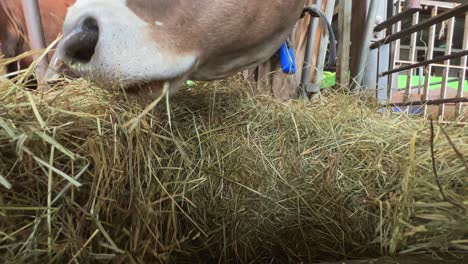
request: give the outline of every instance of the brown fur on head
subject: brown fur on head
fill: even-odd
[[[270,58],[287,38],[300,16],[306,0],[277,0],[263,1],[241,0],[79,0],[70,8],[65,20],[63,33],[64,37],[58,48],[58,58],[85,77],[105,85],[119,85],[130,88],[144,84],[171,80],[171,92],[175,92],[187,78],[194,80],[211,80],[224,78],[263,62]]]

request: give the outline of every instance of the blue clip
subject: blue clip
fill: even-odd
[[[284,43],[281,47],[279,51],[279,55],[281,67],[284,73],[289,74],[295,74],[296,72],[296,68],[294,52],[292,47],[291,47],[286,43]]]

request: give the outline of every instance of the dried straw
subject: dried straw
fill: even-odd
[[[431,132],[429,121],[408,116],[379,114],[368,102],[356,96],[330,93],[322,103],[306,104],[300,102],[280,103],[270,98],[249,96],[247,84],[238,80],[201,84],[182,92],[141,115],[145,107],[130,97],[96,88],[84,81],[65,81],[45,94],[29,92],[17,82],[23,78],[8,80],[3,78],[0,83],[0,251],[0,258],[10,263],[37,262],[121,263],[268,262],[307,262],[369,257],[398,253],[433,252],[468,252],[468,173],[465,162],[468,155],[468,128],[454,125],[443,127],[436,125],[434,131],[434,153],[431,152]],[[139,120],[132,131],[123,127],[131,120]],[[436,163],[437,180],[432,169],[432,155]],[[443,128],[452,143],[442,133]]]

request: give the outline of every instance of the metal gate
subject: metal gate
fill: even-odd
[[[425,115],[434,119],[445,120],[457,118],[468,122],[468,94],[466,81],[468,72],[467,62],[468,48],[468,3],[463,4],[437,1],[411,0],[389,0],[389,8],[393,8],[392,17],[374,27],[374,32],[385,32],[384,37],[372,43],[371,49],[378,49],[378,58],[382,57],[381,48],[390,48],[390,61],[388,69],[378,69],[378,90],[386,92],[388,104],[384,105],[395,111],[403,111]],[[405,20],[413,19],[409,25],[405,25]],[[423,16],[430,16],[423,20]],[[404,46],[405,40],[409,44]]]

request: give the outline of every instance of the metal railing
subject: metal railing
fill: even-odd
[[[380,49],[387,44],[391,46],[389,69],[378,70],[378,78],[388,78],[383,88],[387,90],[387,106],[402,107],[421,105],[421,114],[428,115],[428,105],[438,105],[437,116],[441,119],[446,118],[446,104],[455,104],[455,117],[461,116],[463,108],[467,108],[468,97],[464,97],[465,81],[467,72],[468,40],[468,3],[462,4],[435,1],[413,0],[396,0],[393,6],[393,16],[375,27],[373,31],[378,32],[386,30],[385,36],[371,44],[371,49]],[[434,56],[435,51],[440,52],[441,48],[436,48],[436,26],[443,23],[447,26],[444,56]],[[398,76],[405,71],[407,76],[403,102],[392,102],[393,93],[398,85]],[[458,72],[456,79],[458,83],[456,97],[447,98],[448,83],[455,78],[449,76],[451,72]],[[455,22],[457,17],[464,17],[463,35],[454,36]],[[410,35],[410,43],[408,49],[408,59],[401,59],[402,48],[401,41]],[[442,81],[437,83],[431,83],[431,77],[435,68],[443,68]],[[439,97],[429,99],[430,87],[436,84],[441,85]],[[451,48],[454,37],[462,37],[462,48],[455,51]],[[421,76],[425,84],[413,85],[414,72],[418,68]],[[428,38],[423,40],[428,45],[422,48],[417,46],[424,30],[429,30]],[[431,10],[431,17],[420,22],[420,12]],[[410,96],[416,87],[421,99],[417,101],[411,100]],[[424,60],[417,60],[417,50],[424,50],[426,54]],[[402,20],[413,18],[410,26],[402,29]],[[451,64],[455,60],[461,60],[459,65]]]

